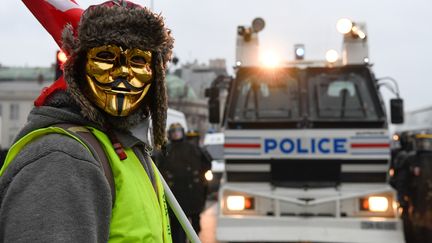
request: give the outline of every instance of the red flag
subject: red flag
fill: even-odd
[[[23,2],[32,13],[49,33],[60,47],[62,46],[61,39],[62,32],[66,24],[70,23],[73,27],[76,30],[82,14],[84,10],[73,0],[23,0]],[[44,88],[39,97],[34,101],[35,106],[42,106],[50,95],[59,90],[67,90],[67,85],[63,76],[62,76],[48,88]]]
[[[61,35],[65,25],[69,23],[76,29],[80,20],[80,18],[84,10],[73,0],[23,0],[23,2],[38,20],[42,25],[51,35],[58,45],[61,47]]]

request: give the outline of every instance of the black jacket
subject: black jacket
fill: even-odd
[[[204,176],[205,172],[211,168],[211,163],[205,156],[200,147],[194,145],[186,141],[178,141],[167,144],[166,155],[160,154],[156,156],[161,172],[186,214],[194,214],[199,213],[203,210],[205,203],[207,191],[207,183]]]

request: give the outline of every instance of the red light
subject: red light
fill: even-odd
[[[365,211],[369,211],[369,202],[368,198],[361,198],[360,201],[360,210]]]
[[[57,53],[57,57],[58,61],[62,63],[66,62],[67,58],[67,55],[62,51],[58,51]]]
[[[254,209],[254,198],[245,198],[245,209]]]

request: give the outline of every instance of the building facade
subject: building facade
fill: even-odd
[[[34,106],[33,103],[36,98],[44,87],[48,86],[53,82],[17,81],[2,81],[0,84],[0,115],[1,119],[0,146],[2,148],[9,148],[18,132],[24,125],[26,123],[28,114]]]
[[[209,87],[216,78],[221,75],[227,75],[227,72],[225,59],[210,59],[208,64],[199,63],[195,61],[191,63],[187,63],[183,65],[174,72],[174,75],[178,76],[183,80],[185,80],[186,84],[193,89],[198,99],[205,99],[205,89]]]

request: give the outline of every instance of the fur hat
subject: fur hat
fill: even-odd
[[[165,26],[163,17],[145,8],[127,1],[107,1],[99,5],[90,6],[83,14],[77,29],[76,34],[70,25],[65,27],[62,37],[63,49],[69,57],[64,66],[64,76],[68,86],[67,90],[80,107],[83,116],[104,128],[108,129],[113,128],[126,130],[151,116],[153,126],[154,144],[158,147],[164,144],[165,138],[165,127],[167,108],[167,98],[165,82],[165,70],[171,57],[173,45],[173,39],[169,30]],[[151,51],[153,55],[153,61],[152,65],[154,77],[151,87],[137,111],[126,117],[113,117],[96,107],[83,93],[83,85],[85,81],[85,74],[86,54],[89,49],[108,44],[114,44],[129,48],[138,48]]]

